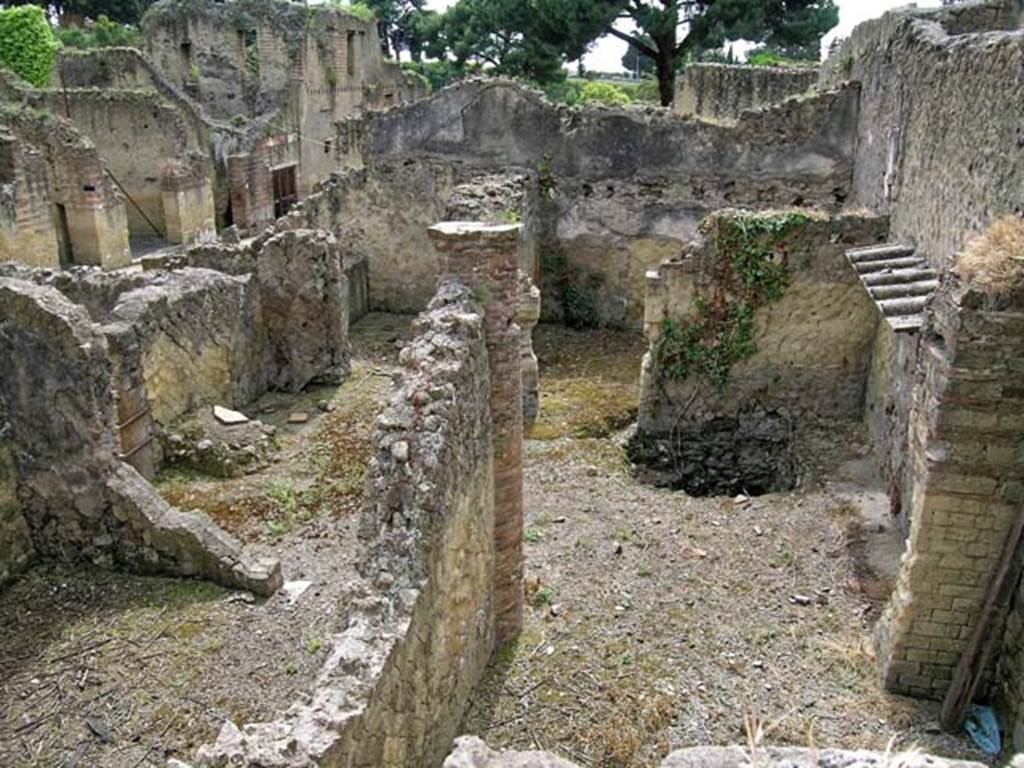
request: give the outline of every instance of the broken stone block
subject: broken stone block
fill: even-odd
[[[213,408],[214,417],[221,423],[227,425],[234,425],[247,423],[250,419],[240,412],[223,407],[216,404]]]

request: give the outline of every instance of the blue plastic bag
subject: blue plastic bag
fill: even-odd
[[[986,753],[992,755],[998,755],[1002,750],[1000,730],[998,722],[994,712],[990,707],[985,706],[971,705],[965,717],[964,728],[978,747]]]

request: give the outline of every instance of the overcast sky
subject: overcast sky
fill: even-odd
[[[838,26],[825,40],[825,46],[836,36],[846,36],[855,25],[863,21],[880,15],[890,9],[907,5],[907,0],[836,0],[840,10],[840,21]],[[612,37],[605,37],[599,41],[585,58],[585,64],[588,69],[607,72],[620,70],[622,57],[626,49],[626,44]],[[455,0],[428,0],[427,6],[436,10],[442,10],[452,4]],[[918,0],[917,5],[924,7],[941,5],[939,0]]]

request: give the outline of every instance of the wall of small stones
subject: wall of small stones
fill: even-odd
[[[429,307],[416,323],[414,340],[401,352],[402,386],[378,421],[378,450],[370,469],[367,500],[359,530],[367,549],[359,568],[365,582],[355,586],[354,610],[343,633],[332,639],[333,650],[309,702],[294,705],[275,722],[224,726],[215,743],[200,748],[195,765],[206,767],[240,764],[279,768],[301,765],[412,768],[439,764],[450,749],[469,695],[483,673],[494,646],[494,492],[489,373],[483,310],[465,287],[453,280],[442,285]]]
[[[677,114],[713,120],[736,120],[747,110],[778,104],[788,98],[808,91],[817,84],[818,70],[812,67],[803,68],[732,65],[709,63],[689,64],[677,79],[676,92],[673,109]]]
[[[420,167],[475,168],[476,174],[517,169],[537,179],[537,229],[540,246],[540,289],[545,298],[544,311],[547,319],[566,319],[567,295],[581,285],[594,298],[577,313],[589,323],[639,326],[643,318],[644,274],[670,256],[677,255],[696,233],[697,224],[709,211],[735,204],[762,208],[804,204],[833,210],[847,199],[852,170],[857,104],[857,88],[847,88],[763,110],[731,125],[684,119],[661,111],[594,109],[578,113],[546,102],[540,95],[508,81],[486,80],[457,84],[419,102],[339,124],[338,147],[371,173],[383,166],[414,186]],[[401,196],[383,219],[401,224],[405,205]],[[423,258],[414,246],[407,267]],[[370,226],[361,216],[354,225]],[[371,287],[376,266],[371,257]]]
[[[1014,1],[995,0],[931,10],[894,11],[857,27],[840,51],[831,57],[823,69],[821,83],[828,88],[848,79],[861,83],[861,101],[857,128],[858,140],[851,201],[891,216],[893,238],[912,242],[937,266],[948,266],[967,238],[1007,212],[1024,213],[1024,155],[1021,151],[1024,129],[1017,117],[1024,95],[1024,33]]]
[[[147,285],[127,292],[120,297],[104,327],[106,334],[118,337],[117,352],[135,356],[144,378],[153,419],[165,425],[203,405],[221,404],[230,407],[243,406],[267,389],[267,371],[261,362],[266,331],[261,322],[259,298],[249,276],[231,276],[213,271],[188,268],[153,277]]]

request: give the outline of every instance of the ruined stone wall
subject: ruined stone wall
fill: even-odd
[[[817,83],[818,71],[815,67],[795,68],[698,63],[688,65],[677,80],[673,109],[677,114],[713,120],[735,121],[744,111],[777,104],[790,97],[808,92]]]
[[[783,410],[791,415],[860,418],[879,315],[844,257],[846,248],[874,244],[886,238],[886,219],[859,214],[821,215],[793,211],[754,215],[733,211],[716,212],[704,225],[706,236],[683,257],[663,263],[656,272],[649,273],[645,325],[651,348],[643,364],[639,426],[640,433],[664,434],[679,426],[682,415],[689,424],[723,417],[734,418],[752,405],[772,411]],[[687,325],[708,324],[718,302],[744,301],[742,297],[721,294],[732,290],[724,281],[737,270],[741,281],[767,280],[767,269],[753,263],[762,257],[781,268],[778,298],[753,309],[751,339],[757,351],[732,365],[725,385],[717,386],[697,367],[685,372],[671,369],[679,361],[660,344],[668,323],[674,323],[682,345]],[[735,220],[769,222],[763,256],[760,243],[734,244],[720,233],[717,222]]]
[[[9,448],[5,445],[0,445],[0,589],[27,567],[35,553],[27,523],[17,496],[18,479],[13,457]],[[9,429],[4,412],[0,412],[0,441],[4,438]]]
[[[119,343],[119,349],[137,355],[144,376],[152,416],[158,424],[167,425],[199,406],[219,404],[234,407],[246,404],[267,389],[267,373],[263,364],[264,329],[261,320],[259,300],[248,276],[230,276],[207,270],[186,269],[165,274],[163,279],[129,291],[120,296],[103,327],[109,335],[129,334],[132,338]]]
[[[240,124],[217,120],[210,116],[200,103],[187,94],[180,84],[176,85],[163,75],[142,52],[133,48],[103,48],[87,51],[63,50],[59,56],[54,76],[54,88],[59,91],[63,89],[99,89],[105,92],[151,90],[176,110],[175,122],[184,121],[191,136],[197,137],[196,147],[207,155],[213,172],[212,183],[217,219],[224,226],[227,222],[230,196],[228,186],[228,155],[249,151],[253,145],[266,138],[267,126],[277,116],[277,112],[270,112],[253,121],[244,121]]]
[[[301,146],[298,133],[277,133],[259,141],[244,152],[230,155],[227,159],[227,179],[233,223],[242,231],[255,231],[276,219],[273,183],[273,170],[294,165],[297,185],[302,187],[302,169],[300,164]]]
[[[415,339],[402,351],[403,383],[386,411],[378,418],[378,451],[371,466],[360,532],[368,547],[359,569],[368,582],[345,631],[331,640],[333,649],[309,703],[297,703],[273,723],[224,726],[216,743],[199,749],[196,765],[210,768],[226,764],[258,764],[272,768],[314,763],[322,767],[360,765],[384,768],[415,768],[439,764],[450,748],[469,695],[481,677],[494,647],[494,486],[488,364],[483,311],[466,288],[452,281],[442,286],[426,312],[417,320]]]
[[[1021,151],[1022,129],[1018,114],[1024,95],[1024,37],[1013,2],[1002,1],[932,10],[896,11],[859,26],[822,71],[822,84],[830,87],[847,78],[861,82],[861,105],[857,129],[859,135],[851,201],[891,216],[893,238],[914,243],[937,266],[946,266],[971,232],[983,229],[993,220],[1009,212],[1024,213],[1024,155]]]
[[[734,126],[682,119],[671,114],[597,109],[575,112],[554,106],[536,94],[508,81],[490,80],[458,84],[414,104],[365,117],[363,124],[339,123],[338,144],[370,170],[385,164],[411,175],[418,164],[443,162],[490,171],[522,170],[538,179],[541,287],[548,319],[564,318],[573,295],[590,297],[576,312],[592,324],[641,324],[645,273],[669,256],[678,254],[695,233],[698,221],[712,210],[732,204],[761,208],[798,204],[832,209],[842,204],[849,192],[857,97],[855,88],[823,94],[751,114]],[[371,258],[371,286],[377,267]]]
[[[63,208],[63,214],[58,216],[60,234],[66,231],[70,254],[69,263],[101,266],[110,269],[126,265],[130,260],[127,220],[124,197],[104,170],[102,161],[93,144],[85,138],[67,121],[29,108],[5,108],[0,113],[0,119],[9,134],[24,144],[34,148],[45,161],[49,169],[53,202]]]
[[[115,430],[112,366],[106,336],[82,308],[71,303],[53,287],[11,278],[0,278],[0,356],[7,362],[0,378],[1,430],[0,435],[2,527],[4,558],[0,570],[9,572],[27,552],[18,542],[16,513],[19,506],[31,535],[32,549],[41,556],[72,560],[86,560],[102,566],[121,566],[144,573],[167,573],[208,578],[229,586],[270,594],[282,583],[278,563],[248,563],[237,544],[203,516],[185,514],[167,505],[134,469],[120,461]],[[17,504],[10,499],[11,484],[16,484]]]
[[[0,261],[17,261],[33,266],[59,266],[61,253],[53,199],[52,174],[43,155],[35,148],[19,140],[9,132],[0,129]]]
[[[1001,646],[1001,655],[998,665],[998,699],[1008,714],[1006,733],[1011,738],[1016,749],[1020,751],[1024,746],[1024,581],[1015,592],[1007,619]]]
[[[948,273],[930,307],[921,337],[920,359],[915,375],[907,465],[910,505],[910,531],[895,592],[878,626],[879,656],[887,688],[907,694],[941,698],[948,688],[953,672],[981,614],[981,608],[1024,500],[1021,478],[1024,467],[1024,417],[1020,408],[1024,392],[1017,385],[1024,358],[1024,299],[1018,294],[999,296]]]
[[[163,165],[160,186],[166,239],[174,243],[192,244],[216,240],[216,209],[213,186],[214,181],[207,157],[199,153],[191,152],[183,158],[168,161]]]
[[[426,162],[409,165],[388,162],[339,175],[323,185],[319,191],[305,200],[278,228],[311,227],[326,229],[334,234],[347,261],[350,257],[365,260],[368,272],[369,306],[374,310],[407,313],[420,311],[428,303],[440,271],[440,261],[427,235],[427,227],[445,218],[448,202],[460,178],[459,168],[444,162]]]
[[[133,235],[165,237],[173,242],[182,242],[170,237],[163,197],[164,176],[169,166],[187,160],[189,151],[202,149],[202,141],[179,110],[155,94],[143,91],[70,89],[63,91],[36,92],[33,100],[72,122],[75,128],[90,139],[106,168],[120,184],[126,194],[126,207],[129,231]],[[212,175],[212,167],[207,167],[206,176]],[[213,194],[207,183],[207,194]]]

